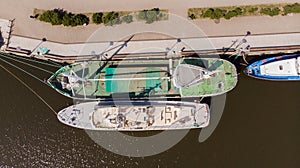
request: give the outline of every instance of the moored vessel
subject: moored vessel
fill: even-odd
[[[157,97],[203,97],[220,95],[231,90],[236,86],[237,80],[237,75],[235,66],[231,63],[225,60],[216,58],[182,58],[178,59],[132,60],[110,61],[86,61],[80,62],[63,67],[48,79],[48,83],[56,90],[66,96],[73,98],[89,100],[104,99],[116,97],[121,98],[127,97],[134,98]]]
[[[167,130],[186,129],[206,127],[209,123],[210,114],[208,104],[203,104],[191,102],[169,101],[142,101],[129,101],[99,102],[95,101],[82,103],[70,106],[60,111],[57,116],[60,122],[70,126],[83,129],[94,130],[119,131],[137,131],[160,130]]]
[[[265,59],[255,62],[250,65],[245,69],[245,73],[249,76],[256,78],[267,80],[282,81],[299,81],[300,79],[300,56],[299,54],[297,55],[293,55],[279,56]]]

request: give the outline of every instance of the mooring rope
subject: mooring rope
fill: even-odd
[[[48,84],[46,83],[42,80],[30,73],[15,65],[1,58],[0,59],[0,60],[16,68],[30,76],[34,78],[43,83]]]
[[[32,89],[24,82],[18,77],[14,74],[11,72],[6,68],[2,65],[0,65],[1,67],[2,68],[10,74],[22,84],[27,88],[42,101],[56,116],[57,114],[57,113],[44,99]],[[0,60],[4,61],[3,60],[3,59],[0,58]]]
[[[64,66],[57,63],[57,62],[51,60],[51,59],[47,59],[49,60],[47,61],[51,63],[50,66],[53,66],[59,68],[60,68]],[[54,65],[52,65],[52,64],[53,64]]]
[[[32,65],[28,63],[26,63],[22,61],[12,58],[8,57],[10,56],[5,56],[3,55],[1,56],[11,60],[24,64],[32,67],[37,69],[41,70],[50,74],[54,74],[54,73],[45,69],[41,68],[37,66]]]
[[[0,53],[2,56],[14,57],[15,58],[24,60],[33,62],[41,64],[50,66],[58,68],[60,68],[63,66],[61,65],[60,65],[54,62],[55,61],[48,60],[51,64],[40,61],[35,60],[21,57],[22,56],[18,56],[10,54],[4,53]]]

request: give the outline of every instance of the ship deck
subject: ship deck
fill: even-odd
[[[224,60],[216,59],[209,59],[208,58],[206,62],[198,62],[191,59],[187,59],[189,60],[182,60],[181,64],[187,64],[194,65],[202,67],[206,67],[210,71],[217,71],[212,78],[209,78],[201,81],[201,84],[193,86],[186,88],[182,88],[180,89],[180,93],[182,97],[190,97],[194,95],[205,96],[213,96],[219,94],[225,93],[234,88],[237,82],[237,74],[235,66],[234,66],[229,62]],[[187,76],[191,78],[192,75]]]
[[[160,60],[158,61],[152,61],[150,65],[148,61],[128,61],[124,62],[116,61],[110,63],[104,64],[104,62],[99,64],[95,62],[87,63],[90,65],[77,64],[71,68],[77,76],[88,80],[84,81],[81,81],[79,85],[74,89],[75,96],[77,97],[102,96],[100,97],[111,96],[126,96],[142,97],[151,95],[155,95],[168,94],[172,92],[179,95],[179,92],[171,88],[174,88],[170,80],[169,67],[168,60]],[[84,65],[87,68],[83,68]],[[175,67],[171,67],[172,69]]]
[[[73,98],[88,99],[111,98],[121,98],[127,97],[134,98],[157,97],[199,97],[212,96],[222,94],[234,88],[237,82],[237,76],[235,67],[228,61],[215,58],[191,58],[187,59],[174,59],[144,60],[139,60],[105,61],[95,61],[79,62],[62,68],[54,75],[50,79],[50,84],[61,93]],[[172,78],[174,78],[174,70],[181,64],[186,64],[204,68],[210,71],[215,71],[212,77],[202,80],[200,84],[185,88],[179,88],[175,86]],[[184,72],[181,76],[187,79],[195,76],[188,72]],[[54,82],[51,81],[57,81],[55,86]]]
[[[208,105],[190,102],[182,102],[150,101],[125,101],[123,102],[88,102],[70,106],[60,111],[57,117],[63,123],[70,126],[83,129],[98,130],[132,131],[157,130],[187,129],[205,127],[209,124],[210,114]]]

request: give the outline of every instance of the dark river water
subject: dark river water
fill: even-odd
[[[0,60],[0,87],[0,167],[172,167],[195,167],[199,168],[206,167],[240,167],[244,168],[265,167],[295,168],[300,166],[300,82],[271,82],[250,78],[241,73],[237,87],[227,94],[225,110],[217,127],[210,137],[205,142],[199,143],[198,138],[200,130],[192,130],[178,143],[168,150],[157,155],[138,158],[118,155],[107,150],[97,144],[82,130],[69,127],[62,124],[58,121],[54,112],[34,94],[14,77],[3,68],[5,68],[14,74],[23,81],[40,96],[56,111],[72,104],[72,100],[61,95],[46,85]],[[20,67],[31,71],[42,79],[49,77],[49,74],[37,70],[33,70],[21,64],[15,63]],[[49,70],[54,71],[57,69],[44,66]]]

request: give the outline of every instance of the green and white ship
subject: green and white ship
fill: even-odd
[[[119,98],[142,99],[152,97],[204,97],[220,95],[233,89],[237,83],[237,74],[235,66],[231,63],[225,60],[216,58],[180,58],[176,59],[146,59],[132,60],[126,59],[119,61],[98,61],[92,60],[79,62],[63,67],[48,79],[48,83],[55,89],[62,94],[71,98],[90,100],[114,98]]]

